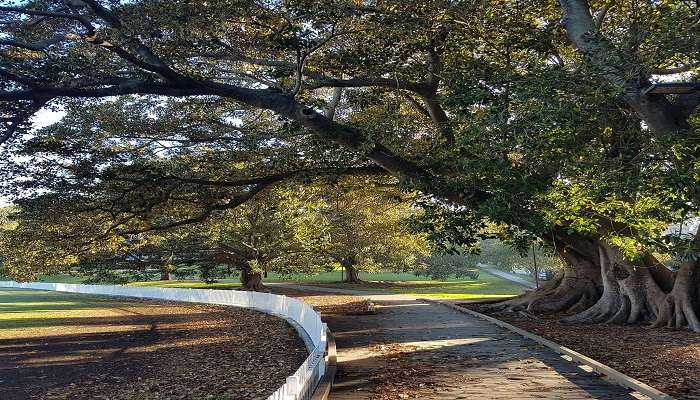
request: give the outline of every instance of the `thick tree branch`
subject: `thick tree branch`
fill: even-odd
[[[227,188],[264,184],[270,184],[284,180],[305,177],[314,177],[334,175],[373,175],[387,172],[375,165],[369,166],[328,168],[308,169],[295,170],[277,174],[247,178],[235,180],[217,180],[202,178],[174,176],[175,175],[166,175],[162,176],[158,175],[139,179],[132,179],[124,177],[118,177],[114,178],[106,176],[100,176],[101,180],[124,181],[142,185],[154,181],[160,181],[165,182],[172,181],[203,186]]]
[[[270,185],[271,184],[259,184],[252,187],[244,193],[237,196],[233,197],[226,202],[212,205],[208,207],[197,215],[179,220],[167,223],[152,225],[143,228],[120,231],[122,235],[143,233],[151,231],[162,231],[186,225],[204,222],[209,218],[211,214],[217,211],[221,211],[235,208],[243,204]]]
[[[398,156],[382,145],[369,140],[362,132],[335,122],[312,109],[297,102],[292,96],[273,89],[253,89],[207,81],[197,81],[188,78],[165,83],[149,81],[124,80],[120,84],[94,88],[56,87],[46,87],[0,92],[0,100],[12,101],[21,100],[32,100],[55,97],[102,97],[133,94],[146,94],[170,96],[216,95],[233,99],[249,106],[270,110],[289,118],[300,122],[307,128],[320,136],[358,152],[388,171],[403,180],[411,181],[426,192],[434,192],[437,179],[430,173],[420,168],[416,164]],[[402,82],[398,80],[385,78],[365,78],[333,79],[312,75],[318,86],[341,87],[358,87],[375,86],[409,90],[427,96],[434,96],[435,87],[425,83]],[[121,22],[107,10],[100,9],[96,1],[87,1],[95,13],[116,29],[121,28]],[[445,118],[444,111],[441,116],[436,102],[432,108],[437,118]],[[444,193],[441,195],[449,197],[452,193]],[[478,192],[477,197],[487,195]],[[162,76],[164,71],[158,71]]]
[[[427,83],[403,81],[398,79],[367,77],[356,77],[345,79],[340,79],[328,78],[320,74],[309,72],[304,73],[314,81],[310,84],[310,88],[333,87],[351,88],[370,87],[380,87],[412,91],[419,94],[430,94],[430,88]]]
[[[341,101],[343,90],[343,88],[334,88],[333,91],[332,96],[327,106],[324,114],[326,118],[331,119],[331,120],[335,119],[336,111]]]
[[[585,0],[560,0],[560,5],[562,12],[562,23],[570,40],[578,50],[584,54],[589,62],[600,69],[606,79],[614,85],[622,89],[625,99],[652,131],[660,135],[687,129],[689,126],[683,114],[670,103],[663,95],[643,93],[643,88],[649,84],[648,76],[643,75],[644,68],[632,62],[599,33],[594,20],[589,11],[589,3]]]
[[[698,66],[694,66],[687,65],[673,68],[653,68],[651,69],[651,73],[655,75],[673,75],[678,74],[689,71]]]
[[[32,89],[22,90],[6,91],[0,92],[0,100],[7,101],[32,100],[49,97],[93,98],[133,94],[148,94],[170,96],[185,96],[215,94],[217,92],[214,89],[202,87],[190,88],[181,88],[166,84],[149,81],[132,80],[124,79],[117,85],[109,85],[104,87],[92,88],[80,88],[69,86],[56,87],[48,86],[43,86]]]
[[[674,105],[686,119],[697,111],[700,106],[700,93],[696,91],[696,93],[680,95],[674,103]]]
[[[45,105],[46,105],[51,98],[44,98],[33,101],[31,105],[28,106],[26,110],[17,110],[15,115],[5,122],[3,122],[3,126],[0,130],[0,145],[1,145],[9,141],[16,133],[23,124],[27,124],[32,116]]]
[[[74,14],[61,12],[39,10],[23,9],[25,8],[16,7],[0,6],[0,11],[20,13],[29,15],[42,16],[79,20],[85,17],[78,14]]]
[[[440,102],[438,93],[443,65],[442,59],[444,44],[447,38],[449,31],[447,26],[441,26],[438,30],[438,32],[432,40],[428,49],[428,57],[427,61],[428,71],[428,78],[426,82],[428,89],[425,93],[421,93],[421,96],[426,105],[430,117],[441,133],[449,145],[455,140],[451,122],[448,116],[442,107]]]
[[[441,105],[437,95],[427,97],[422,97],[427,107],[428,113],[433,122],[438,128],[446,140],[448,144],[454,143],[454,134],[452,128],[452,124],[448,116],[445,112]]]
[[[414,108],[415,109],[423,115],[428,118],[432,118],[430,113],[419,101],[414,98],[409,94],[405,92],[399,92],[402,98],[406,99]]]
[[[118,17],[117,17],[108,9],[102,6],[98,1],[94,0],[83,0],[95,14],[109,24],[109,26],[116,29],[122,29],[122,24]]]

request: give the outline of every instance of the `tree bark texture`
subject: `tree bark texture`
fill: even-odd
[[[514,313],[529,317],[550,313],[563,314],[563,321],[575,323],[645,324],[675,328],[686,328],[700,333],[700,266],[698,261],[687,261],[676,271],[669,270],[649,255],[641,261],[633,262],[626,260],[620,252],[600,239],[594,239],[573,235],[556,239],[557,250],[565,265],[563,271],[554,279],[538,289],[529,291],[515,298],[488,306],[492,312]]]
[[[355,267],[353,263],[349,261],[344,261],[340,263],[343,267],[345,272],[345,277],[344,282],[349,283],[360,283],[362,282],[359,276],[359,270]]]
[[[262,282],[262,275],[260,272],[256,272],[249,268],[242,268],[240,278],[244,290],[261,292],[265,291],[265,287]]]

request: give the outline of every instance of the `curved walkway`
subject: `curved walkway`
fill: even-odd
[[[638,394],[631,394],[622,387],[609,383],[565,360],[551,350],[502,328],[438,304],[424,302],[406,295],[379,295],[344,289],[342,293],[362,295],[370,298],[376,305],[376,313],[371,315],[331,315],[324,317],[336,338],[338,349],[339,372],[330,398],[334,400],[391,399],[617,399],[623,400],[645,398]],[[298,289],[308,289],[302,285],[293,285]],[[392,377],[397,379],[393,386],[389,381]]]

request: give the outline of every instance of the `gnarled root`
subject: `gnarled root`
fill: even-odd
[[[696,332],[700,332],[700,321],[698,317],[698,274],[697,267],[691,263],[685,263],[677,273],[675,282],[672,291],[666,295],[661,303],[659,314],[653,325],[654,327],[665,326],[672,328],[680,328],[687,327]]]
[[[514,313],[522,316],[527,315],[531,316],[539,314],[553,312],[573,312],[572,310],[589,308],[598,299],[600,291],[595,281],[577,274],[573,271],[565,271],[547,285],[535,290],[531,290],[517,297],[501,302],[484,306],[487,311],[498,313]]]
[[[600,261],[603,283],[603,293],[599,300],[591,307],[565,319],[566,322],[583,322],[617,324],[648,322],[652,321],[658,314],[661,300],[665,295],[654,279],[649,269],[629,265],[625,263],[616,251],[605,245],[600,244]]]
[[[566,247],[557,249],[566,265],[563,273],[545,287],[527,292],[515,298],[484,306],[486,312],[507,313],[523,318],[528,318],[545,313],[571,313],[562,321],[576,323],[632,324],[639,323],[651,323],[656,327],[688,328],[700,333],[700,262],[687,262],[674,274],[649,254],[643,258],[640,265],[634,265],[616,249],[599,239],[583,239],[569,235],[562,235],[566,242]]]
[[[536,314],[550,312],[576,312],[580,310],[586,309],[593,305],[600,296],[600,291],[597,284],[593,281],[589,279],[584,279],[573,282],[566,282],[559,285],[556,290],[543,296],[536,297],[529,305],[527,311]]]

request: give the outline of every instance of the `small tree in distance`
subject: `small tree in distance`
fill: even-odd
[[[429,253],[429,246],[425,236],[411,231],[407,220],[418,211],[410,206],[409,197],[383,181],[352,178],[346,178],[331,185],[318,185],[310,189],[310,197],[315,198],[320,212],[328,227],[328,245],[324,250],[328,257],[344,269],[344,282],[355,283],[360,282],[359,271],[376,271],[381,269],[406,271],[414,268],[421,258]]]

